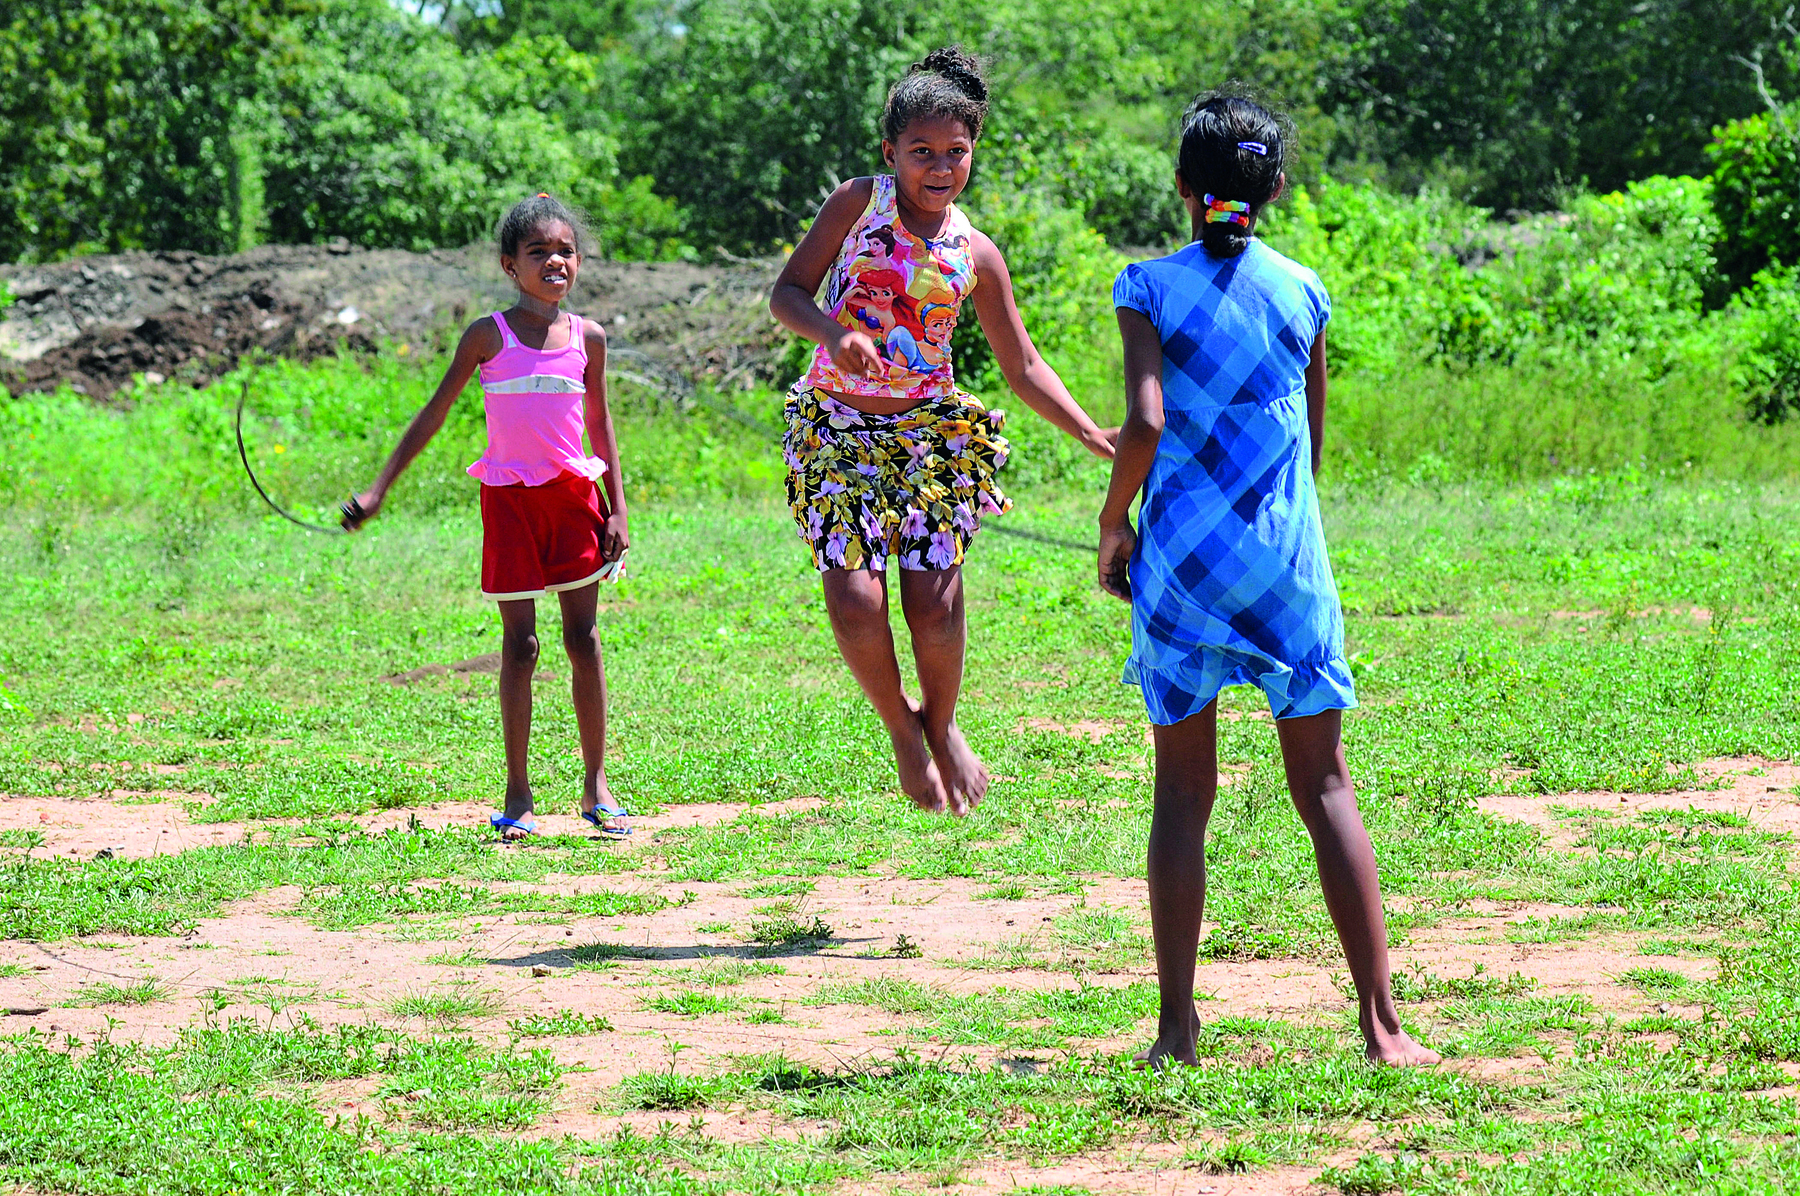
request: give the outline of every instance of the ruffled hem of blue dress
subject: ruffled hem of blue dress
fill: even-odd
[[[1305,717],[1334,709],[1351,709],[1357,705],[1352,674],[1343,657],[1288,664],[1249,653],[1211,646],[1199,648],[1182,663],[1156,669],[1128,659],[1120,682],[1140,686],[1151,723],[1170,726],[1204,710],[1228,684],[1252,684],[1265,691],[1274,719]]]

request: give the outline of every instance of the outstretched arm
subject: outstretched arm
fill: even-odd
[[[1112,459],[1117,430],[1101,430],[1071,395],[1054,370],[1041,357],[1023,325],[1003,256],[989,237],[978,232],[972,237],[978,282],[971,295],[983,332],[989,341],[997,364],[1010,387],[1028,406],[1102,458]]]
[[[1155,326],[1139,311],[1121,307],[1116,311],[1123,347],[1128,416],[1119,431],[1107,498],[1100,515],[1099,583],[1104,591],[1127,601],[1131,598],[1128,565],[1138,539],[1129,519],[1130,504],[1143,487],[1153,463],[1164,425],[1163,394],[1161,380],[1163,357],[1161,341]]]
[[[413,418],[372,486],[354,498],[363,516],[354,525],[345,523],[350,531],[379,512],[388,490],[443,426],[450,408],[481,364],[498,354],[502,346],[502,338],[492,318],[484,317],[472,324],[463,335],[442,380],[430,399]]]
[[[607,341],[603,327],[594,320],[582,320],[588,359],[585,375],[584,419],[590,450],[605,462],[606,468],[601,484],[606,496],[606,518],[601,547],[603,558],[609,562],[617,560],[629,546],[626,506],[614,426],[607,400],[605,376]]]
[[[1327,393],[1328,389],[1326,335],[1322,328],[1312,346],[1310,359],[1305,371],[1305,385],[1311,446],[1311,469],[1316,478],[1321,465]]]
[[[840,185],[826,200],[811,227],[787,261],[772,290],[769,304],[772,315],[791,331],[826,348],[837,368],[853,376],[883,375],[887,369],[868,334],[846,329],[821,311],[814,299],[827,271],[856,222],[869,203],[873,188],[873,179],[857,178]]]

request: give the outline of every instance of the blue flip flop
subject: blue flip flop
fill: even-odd
[[[491,815],[489,820],[492,828],[496,833],[502,832],[507,829],[515,829],[523,831],[528,835],[536,835],[536,823],[534,818],[520,819],[514,819],[501,815]]]
[[[613,811],[597,805],[593,810],[578,809],[579,816],[600,831],[602,835],[617,838],[629,837],[633,832],[631,827],[617,828],[604,825],[607,819],[624,817],[629,819],[630,811],[623,806]]]

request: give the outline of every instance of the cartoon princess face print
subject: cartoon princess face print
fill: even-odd
[[[931,304],[926,307],[922,314],[922,323],[924,331],[924,344],[920,346],[921,355],[933,368],[950,358],[952,336],[956,325],[957,315],[955,309],[945,304]]]
[[[882,226],[871,226],[863,231],[858,258],[871,258],[878,262],[887,262],[891,260],[897,248],[897,243],[895,235],[890,227]]]

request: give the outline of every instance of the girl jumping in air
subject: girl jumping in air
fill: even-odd
[[[371,489],[353,499],[345,523],[351,530],[378,512],[390,487],[442,427],[450,408],[478,369],[484,394],[488,447],[467,472],[479,480],[483,533],[482,592],[497,603],[504,631],[499,688],[507,772],[504,811],[489,820],[503,839],[518,839],[535,832],[534,800],[527,773],[533,674],[538,656],[535,600],[553,593],[560,599],[585,776],[579,814],[606,835],[629,835],[628,812],[612,798],[604,773],[606,690],[596,615],[599,580],[618,577],[629,540],[615,435],[604,388],[606,337],[600,324],[559,309],[576,281],[586,232],[573,212],[542,193],[513,206],[499,224],[499,264],[518,286],[517,304],[478,319],[465,331],[439,388],[411,422]]]
[[[1225,684],[1258,684],[1271,702],[1291,796],[1314,845],[1326,903],[1348,958],[1369,1059],[1390,1064],[1436,1063],[1439,1057],[1403,1031],[1391,992],[1386,931],[1373,849],[1360,817],[1340,738],[1342,710],[1355,706],[1352,678],[1343,655],[1341,611],[1326,553],[1315,487],[1325,409],[1327,293],[1316,275],[1253,237],[1258,215],[1283,189],[1283,122],[1249,99],[1224,95],[1200,98],[1185,115],[1176,184],[1191,216],[1194,242],[1171,256],[1126,267],[1115,284],[1114,299],[1123,342],[1128,408],[1100,521],[1099,578],[1103,589],[1133,604],[1133,647],[1124,680],[1140,684],[1154,730],[1156,772],[1148,857],[1149,895],[1161,997],[1158,1040],[1139,1058],[1152,1067],[1196,1062],[1195,964],[1205,892],[1204,834],[1217,789],[1216,698]],[[1135,533],[1127,512],[1141,490],[1143,501]]]
[[[923,351],[926,329],[909,329],[891,313],[942,307],[937,320],[945,336],[964,300],[970,298],[1004,377],[1021,400],[1103,458],[1112,456],[1111,435],[1095,425],[1036,351],[1020,319],[1003,257],[990,239],[973,229],[954,202],[965,188],[987,108],[987,88],[976,61],[955,46],[931,53],[890,90],[882,119],[882,153],[893,174],[850,179],[830,196],[774,286],[770,310],[790,330],[818,344],[810,370],[787,395],[785,441],[790,505],[822,578],[827,609],[841,653],[890,733],[902,788],[921,809],[964,814],[984,797],[989,777],[954,721],[966,643],[961,563],[983,515],[1000,513],[1011,505],[994,480],[1008,453],[999,414],[955,386],[948,353]],[[886,569],[898,563],[902,606],[913,641],[920,691],[917,704],[905,695],[889,623]],[[894,298],[886,307],[869,302],[874,291]]]

